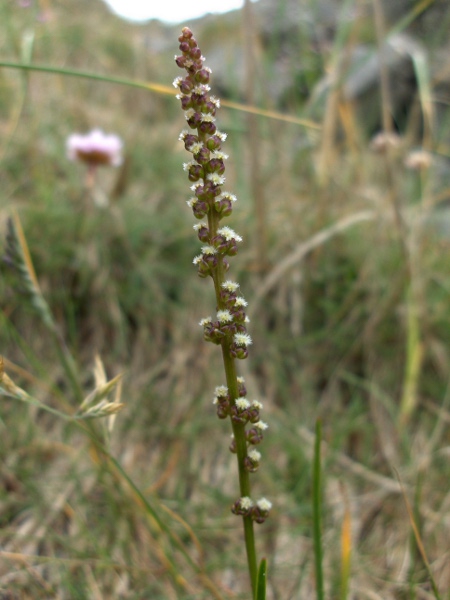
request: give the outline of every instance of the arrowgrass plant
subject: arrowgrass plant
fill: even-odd
[[[246,359],[252,340],[247,331],[248,318],[245,312],[247,302],[239,293],[239,284],[225,277],[230,267],[229,258],[235,256],[242,238],[228,226],[222,226],[221,220],[231,215],[236,198],[233,194],[223,190],[226,155],[222,150],[222,144],[226,139],[227,135],[217,129],[215,116],[220,104],[219,99],[209,94],[211,69],[203,65],[205,60],[191,30],[186,26],[178,38],[181,55],[175,57],[176,64],[187,72],[186,77],[176,77],[173,85],[180,90],[178,97],[190,130],[183,130],[179,137],[187,151],[192,154],[192,160],[184,164],[194,195],[186,202],[200,222],[193,226],[202,244],[201,253],[192,260],[201,278],[211,278],[214,286],[216,302],[216,316],[201,319],[205,340],[221,347],[226,384],[216,387],[214,401],[219,419],[230,419],[233,433],[230,449],[237,457],[240,496],[232,505],[232,512],[242,517],[249,575],[253,594],[260,594],[259,589],[264,587],[258,579],[254,531],[253,524],[265,522],[272,505],[265,497],[255,502],[251,497],[251,486],[250,475],[259,469],[261,453],[255,448],[262,440],[268,425],[260,419],[261,403],[256,400],[249,402],[243,377],[238,376],[237,361]]]
[[[192,275],[180,256],[195,256],[198,243],[174,198],[183,194],[182,177],[172,177],[180,156],[172,150],[179,131],[172,88],[165,87],[174,37],[170,29],[127,24],[106,14],[102,3],[82,0],[76,14],[69,0],[52,3],[54,19],[37,25],[32,52],[18,53],[32,25],[11,1],[0,6],[5,35],[1,39],[0,117],[2,128],[2,230],[13,205],[20,214],[39,280],[39,291],[11,294],[10,274],[0,277],[2,378],[5,396],[0,403],[0,595],[35,600],[53,598],[249,599],[239,520],[227,511],[234,464],[223,450],[220,435],[211,435],[211,416],[201,409],[220,377],[220,349],[203,343],[195,321],[210,312],[207,282]],[[270,457],[251,486],[261,485],[279,509],[277,517],[255,531],[257,541],[271,561],[267,598],[318,598],[405,600],[448,596],[450,573],[448,557],[449,465],[449,249],[445,207],[437,208],[449,191],[439,183],[437,133],[448,136],[450,121],[440,119],[428,146],[399,134],[403,145],[390,162],[414,276],[410,278],[390,202],[392,186],[383,156],[368,147],[377,110],[359,111],[357,105],[339,106],[339,90],[347,75],[336,71],[330,86],[337,91],[323,107],[311,94],[319,81],[371,35],[374,23],[339,20],[333,46],[311,43],[312,25],[307,20],[294,31],[295,48],[287,53],[275,19],[254,56],[261,90],[256,107],[236,105],[240,64],[225,64],[238,48],[239,14],[199,20],[195,30],[212,65],[215,51],[229,70],[225,80],[215,66],[215,86],[221,85],[235,163],[251,149],[244,110],[258,115],[258,183],[273,200],[266,205],[268,271],[257,278],[256,249],[248,233],[255,226],[256,212],[250,209],[251,165],[239,169],[235,190],[241,199],[239,266],[259,281],[249,302],[251,320],[269,325],[252,329],[251,366],[234,359],[256,397],[271,397],[270,430],[263,448]],[[62,143],[70,131],[87,131],[93,125],[122,133],[127,143],[126,191],[112,199],[110,210],[91,211],[79,235],[73,225],[84,198],[95,199],[82,186],[85,172],[67,164]],[[98,352],[109,374],[126,371],[126,404],[110,435],[111,450],[94,444],[86,426],[100,426],[115,416],[92,420],[109,396],[81,405],[106,377],[96,368],[95,385],[89,368]],[[294,104],[278,103],[268,92],[276,87],[277,55],[292,62],[285,76],[292,84]],[[44,296],[55,332],[19,307],[21,297],[36,309]],[[406,171],[401,159],[415,147],[430,152],[420,170]],[[62,356],[68,349],[75,363],[76,391]],[[91,247],[96,240],[99,261],[76,260]],[[318,417],[323,425],[323,442],[311,432]],[[265,569],[261,569],[257,584],[258,600],[264,592]],[[411,513],[391,469],[398,470]],[[422,89],[420,105],[435,98]],[[13,217],[11,244],[19,230]],[[280,13],[287,1],[272,3]],[[16,268],[15,280],[27,285]]]

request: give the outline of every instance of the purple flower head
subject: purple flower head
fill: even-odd
[[[122,153],[123,144],[121,139],[117,136],[113,134],[108,135],[99,129],[94,129],[89,133],[84,135],[76,133],[69,136],[66,142],[66,147],[67,155],[70,160],[80,160],[91,166],[99,166],[104,165],[113,166],[117,166],[121,165],[123,160]]]

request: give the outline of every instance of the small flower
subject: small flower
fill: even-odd
[[[399,148],[401,144],[401,139],[399,135],[395,133],[385,132],[380,132],[371,139],[370,145],[370,149],[376,152],[381,154],[386,153],[388,149],[395,150]]]
[[[258,421],[258,422],[254,424],[254,427],[260,430],[260,431],[264,431],[268,428],[268,424],[262,421]]]
[[[251,406],[259,410],[261,410],[263,408],[263,404],[257,400],[253,400]]]
[[[228,155],[220,151],[214,151],[212,152],[211,153],[211,158],[214,159],[221,160],[223,161],[228,159]]]
[[[253,506],[251,510],[251,516],[254,521],[259,524],[263,523],[267,518],[272,507],[272,503],[265,498],[262,498],[255,503],[257,504]]]
[[[222,185],[225,181],[225,177],[223,177],[216,173],[209,173],[207,176],[207,180],[211,181],[214,185],[218,185],[218,186]]]
[[[241,297],[237,297],[234,302],[234,306],[237,308],[243,308],[247,306],[248,304],[248,303],[245,299]]]
[[[427,170],[430,166],[432,162],[432,154],[424,150],[416,150],[409,153],[406,157],[404,161],[405,167],[411,170],[418,171]]]
[[[229,310],[219,310],[217,313],[217,318],[220,323],[228,323],[233,321],[233,317]]]
[[[108,165],[113,166],[117,166],[121,165],[123,161],[122,154],[123,145],[121,139],[117,136],[112,134],[108,135],[104,134],[101,130],[96,129],[85,135],[79,134],[74,134],[70,135],[66,142],[66,147],[67,155],[70,160],[80,160],[92,166]]]
[[[197,164],[194,160],[187,162],[188,163],[183,163],[183,169],[184,171],[188,171],[190,167],[197,166]]]
[[[215,395],[218,397],[227,397],[228,393],[228,388],[225,386],[217,386],[215,389]]]
[[[201,95],[205,93],[210,91],[210,86],[205,84],[199,84],[199,85],[194,87],[191,91],[195,94]]]
[[[241,347],[245,347],[252,344],[252,341],[251,336],[245,333],[236,333],[234,336],[234,341],[236,345]]]
[[[188,151],[193,153],[194,155],[199,153],[202,149],[203,148],[203,144],[200,142],[195,142],[189,146]]]
[[[239,283],[231,281],[232,280],[228,280],[222,283],[222,288],[230,292],[236,292],[239,287]]]
[[[252,448],[248,453],[244,460],[244,466],[248,472],[253,473],[257,471],[260,465],[261,453],[256,450],[257,449]]]
[[[233,203],[237,201],[237,197],[235,195],[228,192],[222,192],[217,198],[216,200],[219,201],[224,200],[228,200]]]
[[[256,506],[262,511],[266,512],[270,511],[272,507],[272,503],[268,500],[266,498],[262,498],[256,502]]]
[[[246,516],[250,516],[254,507],[254,503],[249,497],[245,496],[235,501],[231,509],[235,515]]]
[[[259,462],[261,458],[261,453],[257,450],[254,448],[248,452],[248,456],[251,460],[255,462]]]
[[[211,317],[207,317],[200,320],[199,325],[203,327],[210,324],[212,322],[212,318]]]
[[[242,397],[243,398],[238,398],[235,402],[235,403],[239,410],[243,411],[250,407],[250,403],[247,399]]]
[[[246,510],[250,509],[253,505],[253,501],[248,497],[242,497],[241,499],[240,497],[239,503],[240,507],[244,510]]]
[[[220,228],[217,233],[223,236],[227,241],[234,240],[237,242],[241,242],[242,241],[242,237],[237,234],[234,230],[227,226]]]
[[[207,255],[213,255],[217,254],[217,250],[215,247],[208,245],[201,247],[202,254]]]

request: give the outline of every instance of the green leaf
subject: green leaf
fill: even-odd
[[[266,587],[267,565],[267,561],[264,557],[260,563],[257,576],[257,581],[255,593],[255,600],[266,600]]]

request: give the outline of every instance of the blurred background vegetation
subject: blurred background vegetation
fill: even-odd
[[[189,23],[213,72],[212,89],[226,101],[257,106],[266,112],[259,116],[225,105],[219,112],[219,128],[228,133],[227,188],[240,199],[228,223],[245,239],[231,270],[248,302],[253,342],[249,359],[240,364],[250,396],[262,400],[270,427],[262,446],[263,464],[255,479],[255,496],[266,496],[275,503],[272,518],[256,532],[260,551],[269,557],[269,599],[314,598],[310,488],[314,422],[321,418],[324,432],[324,527],[326,598],[383,599],[434,598],[429,575],[414,535],[403,493],[409,500],[431,570],[442,597],[450,597],[449,393],[450,335],[450,113],[449,10],[446,2],[339,2],[262,0],[250,8]],[[181,167],[187,156],[178,139],[185,120],[173,95],[64,75],[0,68],[0,223],[3,239],[12,210],[19,214],[43,294],[76,361],[86,394],[92,389],[94,357],[100,355],[110,378],[124,371],[122,399],[126,406],[116,419],[110,449],[168,529],[144,509],[141,498],[95,453],[83,431],[40,410],[2,396],[0,408],[0,599],[31,598],[248,598],[240,521],[229,512],[237,492],[234,459],[228,452],[229,428],[217,419],[211,403],[215,386],[223,383],[218,348],[203,342],[198,321],[214,311],[213,287],[198,279],[191,263],[199,248],[188,206],[189,186]],[[100,0],[51,0],[26,6],[9,0],[0,4],[0,61],[45,65],[170,86],[178,71],[173,61],[179,28],[152,22],[135,26],[112,15]],[[8,375],[50,407],[77,410],[47,331],[20,292],[17,277],[2,264],[0,284],[0,348]],[[67,135],[98,127],[123,137],[125,150],[124,166],[100,171],[95,189],[86,189],[84,165],[69,162],[64,154]],[[342,542],[351,526],[351,590],[343,592]],[[166,530],[179,536],[174,544]]]

